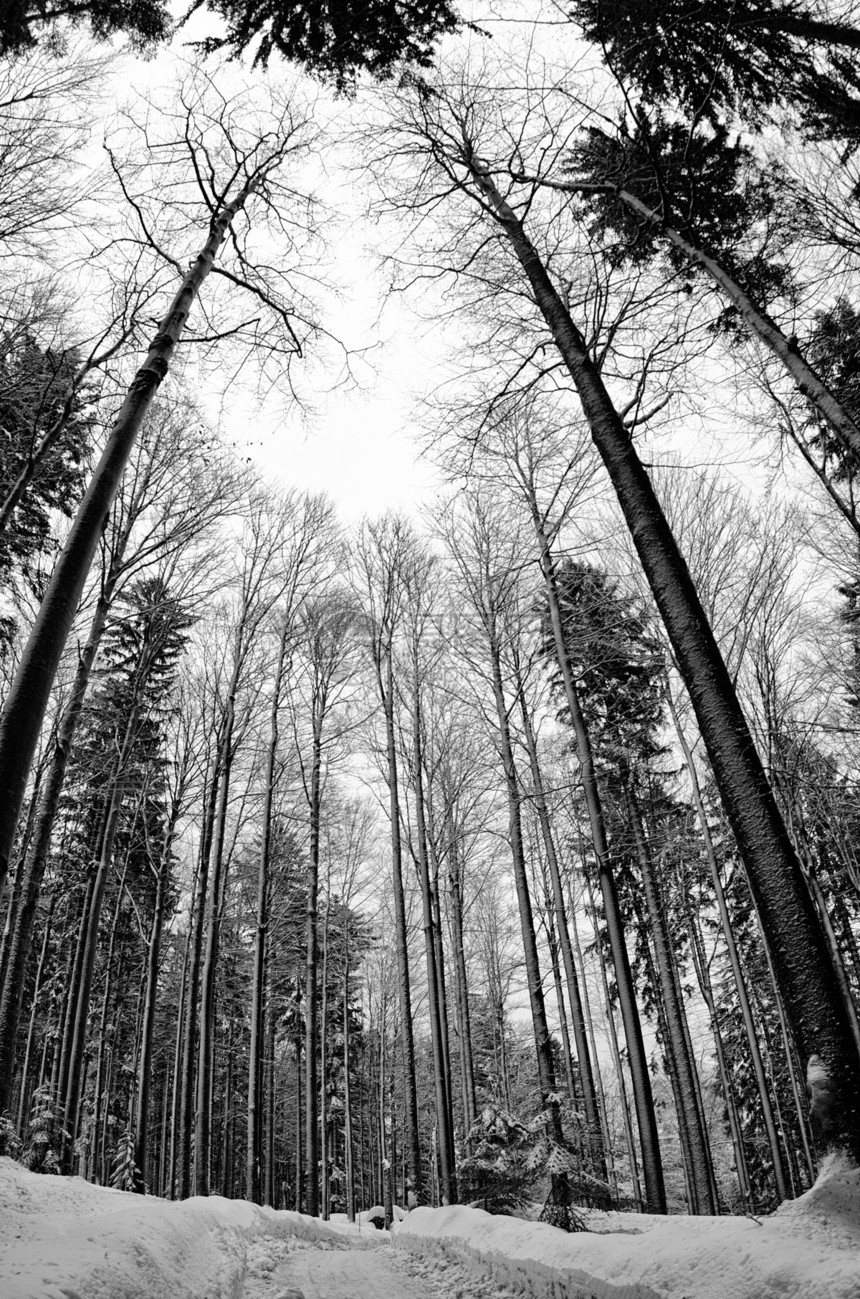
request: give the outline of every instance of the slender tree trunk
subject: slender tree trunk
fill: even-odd
[[[92,1132],[91,1136],[93,1180],[103,1184],[107,1182],[103,1140],[100,1147],[100,1135],[103,1124],[102,1115],[106,1116],[109,1108],[106,1082],[104,1071],[109,1012],[113,991],[113,966],[117,932],[128,865],[126,860],[118,886],[105,965],[105,979],[99,1023],[98,1045],[96,1055]],[[74,1139],[74,1127],[70,1131]],[[112,1044],[108,1051],[112,1054]]]
[[[560,668],[570,720],[574,732],[581,779],[597,866],[607,932],[625,1035],[640,1141],[647,1211],[654,1213],[666,1213],[666,1197],[651,1083],[626,941],[625,929],[618,900],[616,883],[611,865],[602,804],[590,738],[582,710],[565,639],[553,561],[541,522],[535,513],[533,517],[538,539],[556,657]]]
[[[693,1076],[695,1065],[689,1054],[682,1021],[686,1015],[678,997],[678,990],[673,973],[672,943],[664,907],[649,846],[645,838],[638,800],[629,779],[625,781],[625,798],[629,825],[640,870],[648,916],[648,926],[653,944],[656,971],[664,1012],[667,1037],[666,1046],[670,1048],[679,1103],[679,1119],[683,1119],[695,1206],[691,1206],[691,1212],[713,1214],[716,1208],[713,1200],[710,1152],[708,1140],[696,1102],[696,1083]]]
[[[138,704],[134,702],[127,718],[112,776],[100,852],[83,933],[83,953],[79,976],[75,983],[71,1043],[68,1055],[67,1082],[65,1097],[65,1126],[68,1136],[62,1162],[66,1172],[70,1171],[73,1145],[75,1141],[84,1070],[84,1051],[102,905],[108,876],[113,860],[114,845],[121,812],[128,763],[138,723]],[[146,673],[145,669],[138,674],[137,689],[142,689]]]
[[[129,457],[150,404],[167,372],[191,309],[235,218],[263,177],[253,177],[211,221],[208,237],[187,271],[165,317],[161,321],[143,363],[132,382],[54,568],[0,717],[0,889],[5,881],[17,825],[35,750],[55,677],[102,531]]]
[[[530,764],[536,809],[545,849],[552,892],[553,908],[565,972],[589,1143],[589,1155],[595,1176],[606,1182],[607,1173],[603,1145],[600,1112],[597,1099],[590,1051],[586,1034],[581,995],[571,946],[558,860],[538,755],[534,730],[524,697],[521,691],[520,704],[524,735]]]
[[[179,811],[178,807],[165,835],[159,863],[152,923],[147,946],[146,979],[138,1073],[134,1160],[136,1169],[135,1190],[146,1193],[146,1170],[149,1154],[150,1096],[155,1019],[161,951],[161,943],[165,914],[171,844]]]
[[[614,1012],[601,940],[595,920],[595,946],[606,1008],[607,1024],[614,1067],[619,1090],[619,1097],[631,1176],[633,1197],[640,1212],[647,1211],[648,1207],[643,1197],[638,1169],[635,1144],[622,1061],[614,1017]],[[596,916],[596,910],[588,873],[583,871],[592,915]]]
[[[296,1114],[295,1137],[296,1161],[296,1211],[304,1213],[305,1201],[305,1164],[303,1156],[303,1125],[302,1080],[303,1075],[302,1062],[302,1040],[301,1033],[297,1030],[294,1043],[296,1059]]]
[[[609,184],[570,183],[541,180],[538,184],[562,191],[581,193],[602,193],[613,196],[654,227],[695,266],[699,267],[723,291],[751,332],[780,362],[792,378],[798,389],[816,408],[821,416],[834,430],[847,449],[860,458],[860,426],[798,350],[795,341],[786,337],[767,313],[755,303],[714,257],[695,245],[664,221],[660,214],[623,187]],[[856,42],[860,47],[860,30],[853,33]]]
[[[448,860],[449,910],[453,939],[454,968],[458,1010],[459,1040],[463,1072],[463,1099],[464,1119],[467,1135],[477,1117],[477,1107],[468,986],[468,974],[466,965],[463,920],[462,885],[457,838],[453,820],[449,820]]]
[[[350,1053],[349,960],[348,933],[344,961],[343,1002],[343,1057],[344,1079],[344,1132],[347,1218],[351,1222],[355,1222],[356,1212],[355,1181],[352,1109],[352,1097],[350,1075],[351,1058]]]
[[[717,903],[721,932],[725,942],[740,1007],[746,1038],[757,1086],[774,1174],[777,1199],[783,1201],[788,1193],[781,1146],[774,1117],[746,983],[732,927],[713,842],[708,823],[693,755],[685,736],[670,691],[667,700],[676,733],[680,743],[691,785],[692,796],[706,853],[710,876]]]
[[[31,1010],[28,1026],[24,1059],[22,1068],[17,1111],[16,1130],[19,1136],[23,1136],[23,1122],[28,1096],[28,1079],[39,999],[43,984],[43,978],[50,942],[56,898],[56,893],[51,893],[40,952],[35,977]]]
[[[544,906],[547,928],[547,938],[562,1045],[562,1056],[570,1106],[574,1110],[579,1109],[579,1099],[578,1090],[574,1077],[573,1061],[564,994],[562,984],[558,942],[553,921],[553,907],[549,891],[545,889]],[[588,1149],[588,1140],[583,1145]]]
[[[520,807],[521,793],[510,737],[509,720],[500,668],[498,647],[491,637],[489,647],[493,694],[496,708],[498,741],[508,803],[508,826],[523,945],[533,1033],[536,1050],[541,1103],[547,1114],[548,1133],[557,1143],[564,1141],[558,1102],[553,1099],[556,1087],[550,1035],[546,1015],[524,852]]]
[[[436,1116],[439,1133],[439,1165],[442,1205],[456,1203],[457,1193],[453,1136],[450,1109],[450,1075],[446,1073],[446,1062],[444,1057],[435,930],[429,870],[423,775],[422,720],[420,701],[420,685],[417,644],[413,643],[412,718],[413,761],[415,788],[415,811],[418,873],[422,900],[422,919],[424,936],[434,1081]]]
[[[192,1136],[194,1129],[194,1092],[200,973],[205,923],[206,900],[219,787],[221,780],[221,743],[217,740],[215,758],[204,803],[196,886],[190,922],[191,926],[185,1021],[181,1067],[176,1196],[182,1200],[191,1194],[191,1172]]]
[[[195,1194],[209,1196],[211,1184],[211,1133],[212,1077],[215,1029],[215,989],[221,926],[225,835],[233,756],[233,729],[235,710],[235,693],[238,686],[239,656],[237,655],[231,680],[223,724],[219,765],[221,775],[218,807],[213,838],[209,912],[204,959],[201,965],[194,1159]]]
[[[262,1053],[265,956],[268,929],[269,881],[269,868],[271,852],[273,802],[275,786],[275,771],[279,738],[279,718],[280,698],[286,662],[286,653],[290,630],[289,620],[285,616],[281,630],[270,714],[270,737],[267,756],[262,815],[262,830],[257,883],[257,907],[252,976],[248,1087],[246,1171],[246,1197],[253,1202],[260,1203],[262,1146],[261,1123],[262,1080],[261,1059]]]
[[[319,1094],[318,964],[319,955],[318,906],[320,851],[321,780],[322,746],[321,722],[314,727],[311,777],[309,794],[310,836],[308,859],[306,925],[305,1010],[305,1139],[306,1161],[306,1211],[315,1217],[319,1214],[320,1185]]]
[[[694,965],[700,990],[709,1014],[714,1040],[721,1086],[728,1119],[739,1192],[747,1212],[754,1213],[756,1208],[748,1173],[747,1164],[736,1100],[722,1036],[709,969],[700,928],[700,917],[694,913],[690,894],[686,887],[686,881],[682,879],[680,883],[684,899]]]
[[[378,680],[385,718],[388,790],[391,831],[393,894],[402,1033],[404,1045],[404,1076],[406,1103],[407,1146],[409,1153],[409,1173],[413,1182],[417,1203],[423,1203],[422,1171],[418,1119],[417,1092],[405,907],[403,887],[399,797],[394,716],[393,650],[389,644],[386,654],[386,678],[383,684],[381,663],[377,666]]]
[[[575,904],[572,886],[568,891],[573,953],[581,991],[583,1013],[593,1068],[595,1087],[601,1124],[602,1147],[606,1158],[608,1182],[613,1199],[617,1201],[618,1187],[615,1166],[615,1157],[611,1141],[606,1114],[606,1101],[598,1052],[584,961],[579,939]],[[625,1132],[630,1123],[622,1076],[621,1085],[621,1099],[626,1118]],[[614,1020],[608,999],[606,1005],[607,1018],[611,1021],[610,1026],[611,1038],[615,1037]],[[634,1152],[632,1163],[638,1193],[638,1172]],[[631,1129],[629,1151],[633,1150]],[[613,1049],[617,1051],[617,1041]],[[637,1192],[637,1200],[641,1199]]]
[[[13,1075],[14,1055],[27,963],[30,951],[33,927],[51,844],[51,838],[63,788],[70,752],[83,707],[95,658],[105,627],[116,583],[116,574],[109,576],[97,604],[86,645],[80,655],[71,693],[59,727],[51,761],[41,794],[35,828],[26,862],[21,900],[9,948],[6,975],[0,993],[0,1113],[9,1105],[8,1091]]]
[[[596,445],[612,482],[673,647],[749,879],[792,1028],[807,1071],[813,1127],[822,1152],[844,1151],[854,1163],[860,1162],[860,1060],[828,950],[801,868],[775,801],[729,675],[684,560],[621,417],[616,410],[581,336],[521,223],[482,168],[472,160],[471,174],[495,213],[521,265],[577,390]]]
[[[321,1216],[327,1220],[330,1215],[329,1146],[328,1126],[329,1118],[326,1094],[326,1079],[328,1063],[327,1041],[328,1033],[328,970],[330,903],[330,870],[327,880],[326,902],[323,926],[323,960],[320,1027],[320,1098],[319,1103],[320,1125],[321,1181]]]

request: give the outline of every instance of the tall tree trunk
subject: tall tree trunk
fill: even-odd
[[[99,540],[141,425],[158,388],[166,374],[191,309],[235,218],[263,177],[259,172],[213,217],[205,243],[192,262],[152,340],[145,359],[130,386],[50,579],[0,717],[0,889],[4,884],[29,774],[56,673],[67,641]]]
[[[104,631],[116,583],[116,573],[109,575],[97,604],[86,645],[80,654],[71,693],[59,727],[50,764],[41,794],[35,828],[26,861],[21,899],[9,947],[6,975],[0,993],[0,1113],[9,1105],[8,1091],[13,1077],[14,1055],[27,962],[29,956],[34,922],[50,849],[53,829],[64,785],[69,756],[86,695],[96,654]]]
[[[769,785],[733,685],[684,560],[627,430],[614,406],[585,343],[521,223],[485,171],[472,158],[469,170],[510,242],[578,392],[594,440],[612,482],[666,629],[710,758],[713,771],[746,869],[791,1025],[807,1072],[813,1127],[822,1152],[843,1151],[856,1163],[860,1161],[860,1060],[828,951],[802,871]]]
[[[348,930],[347,932],[344,961],[343,996],[343,1058],[344,1080],[344,1134],[347,1218],[351,1222],[355,1222],[356,1212],[355,1179],[352,1111],[352,1097],[350,1075],[351,1058],[350,1053],[349,960]]]
[[[687,1150],[694,1196],[693,1213],[713,1214],[715,1209],[709,1142],[696,1101],[695,1065],[689,1053],[683,1023],[685,1013],[674,976],[672,943],[665,910],[649,845],[645,837],[640,806],[630,778],[624,781],[624,794],[635,853],[639,865],[648,917],[648,926],[653,946],[657,978],[664,1010],[667,1038],[666,1046],[671,1050],[680,1109],[688,1145]]]
[[[201,969],[199,1017],[194,1163],[195,1194],[209,1196],[211,1187],[211,1134],[212,1078],[215,1030],[215,993],[222,915],[224,881],[226,824],[234,752],[233,731],[240,659],[237,653],[225,708],[219,753],[220,786],[213,838],[209,909],[204,956]]]
[[[617,1082],[631,1177],[633,1197],[640,1212],[647,1211],[647,1205],[642,1194],[632,1125],[628,1103],[623,1066],[615,1023],[613,1005],[601,940],[595,918],[594,928],[595,946],[606,1008],[608,1032]],[[590,881],[586,870],[583,870],[591,914],[596,917],[596,909]],[[571,907],[571,914],[575,926],[575,912]]]
[[[533,516],[539,545],[541,565],[546,590],[554,647],[561,674],[570,721],[574,733],[581,780],[597,867],[605,920],[625,1037],[640,1141],[647,1211],[654,1213],[666,1213],[666,1197],[651,1083],[626,941],[625,928],[618,900],[616,883],[611,864],[602,803],[590,737],[582,710],[565,639],[554,565],[542,523],[535,512]]]
[[[142,1194],[146,1192],[146,1170],[149,1154],[150,1097],[155,1019],[161,951],[161,944],[165,915],[171,845],[181,807],[175,804],[162,842],[157,874],[156,891],[151,928],[147,944],[146,979],[138,1071],[134,1161],[136,1170],[135,1189]]]
[[[403,888],[400,813],[394,716],[393,649],[390,644],[386,651],[386,676],[383,682],[381,662],[377,668],[378,682],[384,710],[386,739],[387,777],[391,831],[393,894],[401,1022],[404,1047],[404,1086],[406,1102],[407,1147],[409,1154],[409,1173],[414,1186],[417,1203],[423,1203],[422,1169],[418,1117],[417,1092],[405,907]]]
[[[777,1199],[783,1201],[788,1193],[782,1150],[772,1109],[769,1087],[766,1079],[755,1025],[744,975],[732,927],[718,863],[703,801],[695,763],[669,690],[667,702],[684,758],[691,785],[691,792],[708,863],[709,872],[717,903],[721,931],[726,947],[738,998],[746,1039],[757,1087],[774,1174]]]
[[[553,906],[565,973],[589,1143],[589,1156],[595,1176],[606,1182],[607,1173],[603,1144],[600,1112],[597,1099],[590,1051],[586,1034],[581,995],[570,939],[558,860],[538,755],[535,734],[524,696],[521,691],[520,704],[524,736],[529,758],[536,811],[544,844],[551,886]]]
[[[122,807],[128,763],[138,723],[137,695],[127,718],[110,782],[108,800],[100,851],[83,932],[83,951],[79,975],[75,983],[71,1041],[68,1055],[66,1092],[64,1100],[66,1139],[62,1162],[65,1172],[70,1171],[76,1133],[84,1069],[84,1051],[102,905],[108,876],[113,860],[114,845]],[[142,689],[145,672],[141,671],[137,684]]]
[[[747,1213],[755,1213],[756,1207],[748,1172],[739,1115],[721,1031],[709,968],[700,927],[701,917],[694,912],[690,893],[686,886],[686,881],[682,878],[680,885],[684,899],[694,965],[700,990],[709,1014],[715,1046],[719,1076],[728,1119],[739,1192]]]
[[[108,1180],[106,1175],[104,1143],[100,1138],[109,1108],[108,1085],[104,1070],[109,1012],[113,991],[113,968],[116,939],[128,864],[126,859],[118,885],[105,965],[105,976],[101,1010],[99,1018],[98,1044],[96,1058],[91,1144],[92,1148],[92,1179],[103,1184]],[[115,1038],[115,1029],[113,1025],[110,1036]],[[73,1138],[75,1129],[71,1129]]]
[[[521,792],[511,744],[509,719],[502,681],[498,646],[491,637],[488,642],[496,716],[499,751],[502,763],[508,806],[508,827],[523,946],[532,1025],[536,1051],[541,1104],[547,1115],[547,1134],[560,1144],[564,1141],[558,1102],[555,1098],[556,1084],[551,1042],[545,1007],[525,858],[520,810]]]
[[[681,252],[693,266],[699,267],[721,289],[751,332],[781,363],[800,391],[816,408],[819,414],[834,430],[848,451],[860,458],[860,426],[799,351],[795,340],[786,337],[767,313],[755,303],[714,257],[694,244],[665,222],[659,213],[622,186],[597,183],[560,182],[541,180],[536,183],[558,190],[579,193],[601,193],[614,197],[659,231],[666,241]],[[856,44],[860,45],[860,32],[854,32]]]
[[[191,1195],[191,1174],[192,1136],[194,1129],[194,1093],[200,972],[205,924],[206,901],[220,778],[220,742],[216,740],[216,755],[205,794],[194,898],[189,922],[190,926],[187,986],[179,1093],[179,1105],[175,1196],[182,1199]]]
[[[259,1204],[261,1192],[262,1129],[261,1121],[262,1081],[261,1059],[262,1055],[265,956],[268,928],[269,880],[275,771],[279,738],[279,718],[280,698],[286,662],[286,654],[290,631],[290,620],[285,616],[281,630],[270,712],[270,733],[265,776],[261,842],[258,867],[256,921],[252,975],[248,1085],[246,1172],[246,1198]]]
[[[322,746],[321,722],[314,726],[311,777],[309,795],[309,846],[307,879],[305,997],[305,1110],[306,1190],[306,1211],[315,1217],[319,1214],[320,1182],[319,1172],[320,1152],[319,1127],[319,1038],[317,997],[319,948],[318,925],[318,904],[320,852],[321,780]]]
[[[39,999],[43,984],[43,978],[50,942],[56,898],[56,893],[52,892],[45,921],[41,948],[35,975],[31,1009],[28,1026],[24,1059],[22,1067],[18,1099],[16,1129],[19,1137],[23,1135],[23,1122],[28,1096],[28,1079]]]
[[[455,1204],[457,1197],[456,1176],[450,1103],[451,1078],[446,1072],[439,991],[440,986],[429,868],[423,772],[422,730],[423,723],[420,696],[420,680],[417,643],[412,643],[412,732],[418,874],[422,900],[422,921],[424,935],[437,1127],[439,1134],[439,1167],[442,1205]]]
[[[467,1142],[469,1132],[477,1117],[477,1106],[468,986],[463,923],[462,883],[457,832],[453,816],[446,808],[447,835],[448,889],[449,904],[448,911],[451,927],[458,1015],[458,1031],[463,1080],[463,1109]]]

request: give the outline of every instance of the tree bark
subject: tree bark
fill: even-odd
[[[257,175],[213,218],[208,237],[189,268],[148,349],[146,357],[131,384],[51,576],[0,717],[0,889],[4,884],[29,773],[53,683],[103,528],[120,483],[122,475],[149,406],[168,369],[191,309],[237,214],[263,177]]]
[[[589,1143],[589,1156],[595,1176],[606,1182],[607,1174],[600,1115],[594,1080],[594,1074],[585,1026],[581,994],[570,939],[558,860],[538,755],[535,734],[524,696],[521,691],[520,702],[523,730],[531,771],[535,805],[545,849],[552,893],[552,900],[565,974]]]
[[[398,974],[404,1054],[404,1085],[406,1104],[407,1145],[409,1153],[409,1174],[413,1181],[417,1203],[423,1203],[423,1173],[421,1162],[414,1046],[405,908],[402,872],[402,847],[400,827],[400,811],[394,719],[393,647],[389,644],[386,649],[386,676],[383,684],[381,662],[377,667],[377,677],[383,705],[386,735],[387,777],[391,831],[393,888]]]
[[[442,1205],[457,1203],[456,1173],[450,1105],[451,1078],[446,1068],[441,1017],[439,972],[437,964],[436,939],[430,881],[423,772],[422,717],[420,694],[420,679],[417,642],[412,643],[412,753],[415,787],[415,811],[418,873],[422,900],[422,922],[424,937],[437,1125],[439,1136],[439,1165]]]
[[[830,957],[799,862],[778,809],[732,683],[685,562],[633,444],[578,331],[520,221],[482,168],[472,160],[470,172],[509,240],[576,387],[595,442],[614,487],[675,654],[747,872],[790,1021],[806,1069],[814,1132],[822,1152],[844,1152],[855,1164],[860,1162],[860,1060]]]
[[[693,1076],[695,1066],[690,1054],[682,1022],[685,1016],[673,970],[672,943],[664,907],[649,846],[646,840],[638,800],[629,777],[625,782],[624,794],[635,853],[639,866],[648,918],[648,927],[654,952],[656,978],[663,1007],[666,1032],[679,1104],[679,1118],[683,1120],[693,1193],[692,1213],[714,1214],[716,1210],[713,1196],[710,1148],[696,1100],[696,1082]]]
[[[246,1170],[246,1197],[254,1203],[260,1203],[262,1150],[262,1084],[263,1006],[265,994],[265,956],[268,928],[269,878],[276,757],[279,741],[279,717],[280,697],[286,662],[287,643],[290,633],[290,622],[285,616],[281,632],[270,713],[270,737],[267,755],[262,816],[262,833],[258,868],[256,921],[252,975],[248,1085]]]
[[[583,790],[597,865],[598,878],[625,1036],[640,1142],[647,1212],[665,1213],[667,1209],[659,1142],[650,1077],[626,941],[626,935],[610,858],[602,803],[589,733],[582,711],[565,639],[553,560],[541,521],[533,512],[548,603],[554,647],[562,678],[571,725],[574,732]]]
[[[61,721],[48,773],[42,790],[34,833],[27,858],[21,900],[10,942],[6,975],[0,996],[0,1113],[8,1106],[13,1073],[15,1044],[19,1022],[27,961],[29,957],[34,922],[50,849],[53,829],[64,785],[69,756],[85,700],[94,661],[105,627],[115,584],[109,578],[97,604],[86,645],[81,653],[69,700]]]
[[[667,703],[681,747],[691,784],[692,797],[698,820],[718,909],[721,931],[726,947],[736,989],[748,1047],[756,1081],[774,1174],[777,1198],[780,1202],[787,1197],[788,1191],[782,1149],[773,1113],[769,1088],[764,1069],[746,983],[735,939],[713,842],[708,823],[693,755],[681,726],[671,693],[667,691]]]
[[[741,287],[710,254],[698,247],[665,222],[658,212],[650,208],[632,193],[621,186],[595,183],[560,182],[527,178],[534,183],[565,192],[582,193],[603,193],[613,196],[654,227],[694,265],[700,267],[724,293],[755,337],[777,358],[789,374],[800,392],[814,405],[824,420],[832,427],[848,450],[860,460],[860,427],[797,348],[796,343],[785,336],[768,314],[755,303]],[[860,42],[860,31],[854,34]]]

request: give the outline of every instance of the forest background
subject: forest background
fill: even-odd
[[[3,30],[2,150],[8,188],[3,225],[2,722],[4,925],[0,971],[0,1105],[4,1148],[34,1166],[172,1196],[213,1190],[320,1213],[381,1203],[475,1201],[503,1209],[546,1198],[550,1220],[577,1225],[576,1203],[756,1213],[809,1186],[823,1154],[860,1155],[856,820],[858,319],[854,309],[858,34],[851,5],[654,5],[648,13],[583,3],[478,7],[458,19],[445,5],[274,9],[303,19],[279,28],[255,6],[215,5],[169,36],[162,6],[81,5],[59,18],[19,5]]]

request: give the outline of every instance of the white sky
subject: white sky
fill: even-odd
[[[291,487],[329,493],[346,522],[392,509],[412,514],[431,503],[443,481],[430,460],[422,456],[416,421],[416,405],[422,393],[431,392],[441,375],[445,354],[451,347],[450,324],[444,332],[418,319],[407,305],[388,302],[379,321],[383,283],[365,249],[372,232],[359,220],[338,234],[331,277],[345,298],[339,302],[322,298],[324,325],[349,348],[371,348],[370,365],[357,364],[360,388],[339,387],[313,394],[315,409],[311,415],[287,411],[279,398],[255,407],[241,399],[221,414],[221,432],[242,454],[250,457],[270,480]],[[489,0],[474,4],[463,0],[462,12],[474,16],[492,36],[490,44],[497,48],[507,37],[526,48],[536,42],[532,24],[543,8],[554,27],[560,19],[551,1]],[[174,42],[174,52],[187,58],[187,43],[211,32],[216,23],[211,14],[199,11]],[[134,68],[134,82],[144,85],[163,80],[171,59],[163,50],[152,63]],[[486,38],[468,32],[451,40],[485,44]],[[515,24],[502,23],[493,12],[513,15]],[[188,8],[177,0],[171,5],[177,16]],[[542,34],[554,43],[556,36],[550,27]]]

